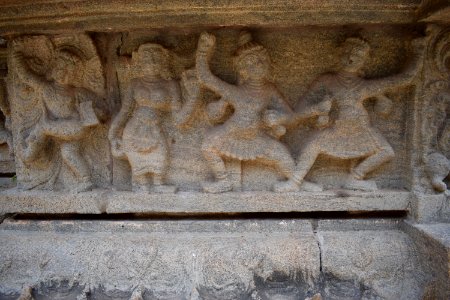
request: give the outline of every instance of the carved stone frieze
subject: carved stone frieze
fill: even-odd
[[[108,108],[104,103],[104,83],[102,67],[95,47],[91,39],[86,35],[46,36],[27,36],[16,38],[10,42],[8,62],[8,88],[11,105],[11,114],[17,166],[18,183],[27,190],[35,187],[55,189],[59,186],[75,191],[83,191],[91,189],[95,184],[100,184],[104,181],[108,181],[107,174],[96,174],[98,178],[94,178],[94,168],[106,167],[109,150],[102,143],[102,124],[109,116]]]

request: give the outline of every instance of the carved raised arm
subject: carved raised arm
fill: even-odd
[[[220,79],[212,73],[209,67],[209,59],[213,52],[215,44],[215,37],[212,35],[205,32],[201,34],[198,44],[198,47],[196,55],[196,65],[197,77],[200,83],[200,84],[222,96],[228,94],[231,90],[235,88],[234,86],[225,82]]]
[[[314,117],[319,116],[327,116],[331,108],[333,100],[328,93],[325,88],[327,80],[327,75],[322,75],[311,84],[307,92],[303,95],[299,101],[299,103],[303,104],[297,107],[293,116],[289,121],[290,125],[295,125],[302,121]],[[314,94],[318,94],[322,98],[320,102],[316,104],[310,105],[304,105],[303,103],[307,103],[306,98]]]
[[[180,83],[181,87],[181,94],[183,101],[183,103],[179,109],[175,111],[175,122],[177,126],[183,127],[188,123],[199,104],[200,94],[200,85],[197,78],[195,70],[191,69],[183,72]]]
[[[368,97],[373,96],[384,93],[385,90],[406,85],[412,82],[417,73],[421,69],[423,62],[423,52],[425,40],[424,38],[420,38],[413,41],[414,54],[412,62],[410,63],[404,71],[398,74],[384,78],[368,80],[366,82],[365,92]]]
[[[282,94],[274,87],[274,92],[271,98],[271,103],[266,112],[264,117],[265,119],[265,123],[271,127],[288,124],[292,118],[293,118],[294,114],[293,110]]]
[[[17,47],[17,42],[13,42],[13,53],[10,58],[11,59],[11,63],[20,79],[25,83],[30,85],[34,87],[41,86],[46,83],[42,77],[37,75],[32,72],[26,64],[24,55],[20,51],[16,51]]]

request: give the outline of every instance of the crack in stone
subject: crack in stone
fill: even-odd
[[[320,268],[319,268],[321,275],[323,275],[322,260],[322,250],[320,240],[317,234],[318,222],[318,220],[311,220],[311,223],[313,231],[314,236],[318,246],[319,252],[319,260]]]

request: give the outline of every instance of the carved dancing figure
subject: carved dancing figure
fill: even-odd
[[[368,43],[358,38],[348,38],[344,44],[344,54],[341,61],[342,69],[336,74],[329,74],[321,75],[312,85],[309,92],[323,92],[325,101],[332,101],[336,109],[336,116],[332,123],[326,128],[316,132],[303,148],[299,156],[294,174],[289,181],[285,182],[284,186],[278,185],[279,191],[292,190],[294,186],[300,185],[320,154],[342,159],[363,159],[360,163],[352,168],[349,178],[345,185],[345,189],[372,190],[376,189],[375,182],[364,180],[367,174],[393,158],[395,154],[391,146],[376,128],[371,125],[369,115],[364,105],[364,101],[371,97],[377,97],[377,104],[375,109],[382,114],[389,114],[392,105],[391,100],[382,94],[388,89],[410,84],[421,61],[418,49],[416,49],[414,62],[410,64],[404,73],[380,79],[365,79],[361,77],[360,73],[369,54],[370,48]],[[329,120],[321,118],[320,122],[324,123]]]
[[[152,191],[160,193],[171,193],[176,192],[176,186],[166,185],[166,176],[169,165],[169,144],[166,132],[162,126],[162,114],[166,112],[172,112],[177,124],[182,123],[184,118],[189,116],[195,102],[191,99],[187,105],[181,109],[181,96],[188,98],[197,96],[199,88],[193,70],[185,71],[182,76],[182,90],[177,81],[170,78],[169,63],[169,51],[158,44],[147,43],[140,46],[137,51],[133,53],[132,60],[133,67],[139,70],[132,70],[140,75],[131,78],[124,90],[121,109],[114,119],[108,134],[112,145],[112,152],[115,157],[127,159],[130,163],[132,175],[132,191],[145,192]],[[149,184],[153,178],[153,187]]]
[[[75,79],[83,70],[83,56],[79,49],[75,50],[73,46],[60,49],[56,48],[51,40],[43,36],[18,38],[12,42],[12,50],[11,63],[20,79],[37,92],[40,97],[37,109],[41,111],[39,119],[26,137],[21,137],[22,141],[18,141],[19,156],[26,164],[30,164],[39,159],[40,154],[44,151],[50,140],[58,144],[62,160],[74,176],[77,182],[76,187],[71,187],[73,192],[89,191],[93,186],[91,179],[90,168],[82,153],[81,142],[91,129],[107,118],[107,109],[102,98],[95,92],[82,86],[75,86]],[[27,53],[26,49],[34,47],[46,48],[50,61],[43,62]],[[41,66],[48,63],[49,67],[47,74],[38,75],[35,71],[36,65]],[[82,80],[95,81],[94,77],[82,78]]]
[[[197,78],[202,86],[213,91],[221,96],[221,100],[209,104],[207,108],[209,114],[218,117],[223,116],[230,105],[234,109],[233,113],[223,124],[215,126],[206,132],[202,146],[202,152],[215,176],[215,181],[204,183],[203,188],[205,192],[216,193],[224,192],[232,190],[232,184],[224,163],[225,157],[243,161],[257,160],[269,164],[275,165],[278,171],[286,178],[291,178],[295,163],[287,147],[277,140],[286,130],[282,124],[292,116],[292,110],[274,84],[268,80],[271,66],[270,58],[265,48],[251,41],[250,33],[242,32],[239,38],[239,47],[235,53],[234,62],[238,75],[238,85],[232,85],[220,79],[211,72],[208,63],[215,45],[215,36],[203,32],[199,40],[196,59]],[[292,186],[291,191],[299,190],[298,186]]]

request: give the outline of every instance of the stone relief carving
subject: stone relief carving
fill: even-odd
[[[10,72],[8,83],[12,98],[13,133],[18,161],[19,182],[23,188],[69,188],[76,192],[89,190],[98,183],[93,178],[102,177],[103,187],[111,187],[112,165],[108,154],[100,159],[104,164],[96,170],[97,159],[105,149],[94,149],[98,156],[88,155],[85,148],[93,142],[108,147],[107,153],[129,165],[133,192],[175,193],[179,182],[167,179],[173,162],[171,151],[174,142],[168,125],[183,128],[196,116],[207,115],[214,125],[205,129],[193,128],[202,139],[199,151],[213,177],[213,182],[199,178],[204,192],[219,193],[234,190],[234,171],[226,167],[229,160],[273,167],[282,180],[271,186],[274,192],[323,191],[323,186],[305,180],[317,157],[322,154],[344,160],[352,160],[353,166],[343,187],[347,189],[369,191],[378,189],[375,181],[367,180],[367,175],[394,158],[394,150],[387,140],[371,123],[369,113],[363,103],[368,99],[375,99],[374,111],[382,116],[389,116],[393,102],[385,95],[386,91],[411,84],[421,64],[421,50],[423,41],[416,41],[414,58],[403,72],[396,75],[375,79],[365,79],[361,71],[370,53],[369,43],[360,38],[348,38],[342,46],[341,68],[338,72],[322,75],[315,79],[294,110],[273,82],[271,74],[273,65],[267,49],[253,40],[249,32],[240,32],[232,60],[237,76],[236,85],[221,79],[211,71],[210,63],[216,42],[213,34],[201,33],[193,60],[194,68],[181,71],[174,77],[171,68],[171,52],[159,43],[151,42],[140,43],[129,59],[118,55],[118,72],[121,107],[108,128],[105,122],[112,115],[105,99],[103,69],[93,41],[86,35],[56,36],[27,36],[12,40],[9,57]],[[316,129],[309,139],[299,143],[300,153],[296,162],[284,134],[305,120],[312,120]],[[220,99],[212,101],[201,96],[201,89],[215,93]],[[320,95],[321,101],[311,104],[302,100],[312,94]],[[428,156],[430,162],[442,157],[436,154]],[[67,171],[61,176],[62,165]],[[194,113],[200,106],[202,113]]]
[[[31,188],[47,185],[51,188],[56,184],[62,164],[68,169],[72,179],[64,182],[64,186],[76,192],[90,190],[94,184],[91,177],[91,168],[83,152],[83,143],[96,127],[108,118],[108,109],[102,97],[104,88],[102,69],[96,50],[90,38],[86,35],[72,35],[70,36],[57,36],[52,38],[45,36],[28,36],[17,38],[11,41],[9,60],[9,88],[13,96],[12,100],[13,120],[16,152],[24,172],[19,172],[19,176],[23,177],[24,188]]]
[[[11,113],[9,104],[7,96],[6,85],[3,79],[0,78],[0,110],[3,115],[3,122],[0,122],[0,173],[14,173],[15,169],[13,165],[14,157],[14,149],[11,131]]]
[[[423,160],[425,164],[425,168],[431,182],[432,187],[438,192],[443,192],[449,189],[445,180],[450,171],[450,31],[442,29],[438,27],[429,27],[430,39],[426,63],[424,70],[424,76],[425,82],[423,82],[424,108],[423,132],[424,142]]]
[[[170,111],[176,124],[181,125],[188,119],[195,104],[195,100],[198,95],[199,87],[196,81],[194,70],[185,71],[182,75],[181,86],[179,82],[171,78],[169,67],[169,51],[158,44],[149,43],[141,45],[133,54],[132,61],[128,66],[129,72],[125,77],[128,82],[123,83],[122,108],[114,119],[109,131],[109,138],[111,142],[113,156],[128,160],[131,166],[133,191],[152,191],[162,193],[175,192],[177,187],[166,183],[166,176],[170,161],[169,153],[170,149],[168,138],[162,123],[163,114]],[[187,100],[187,104],[182,106],[182,96]],[[149,184],[152,177],[153,187]]]
[[[364,101],[374,96],[377,100],[375,110],[382,115],[390,114],[391,106],[391,100],[384,95],[387,89],[394,88],[411,83],[421,63],[421,50],[423,46],[423,40],[415,40],[415,53],[414,60],[405,71],[400,74],[378,79],[364,79],[360,73],[370,52],[370,44],[359,38],[348,38],[343,45],[343,54],[341,59],[342,69],[335,74],[325,74],[316,79],[310,87],[309,93],[322,93],[324,102],[330,102],[336,110],[334,114],[320,116],[317,120],[318,129],[304,145],[297,160],[296,167],[291,179],[278,187],[278,191],[291,191],[296,186],[300,185],[319,155],[323,154],[342,159],[358,159],[363,160],[351,169],[350,174],[344,187],[348,189],[365,190],[377,190],[376,183],[370,180],[365,180],[367,175],[378,167],[394,158],[395,154],[391,146],[375,127],[371,126],[369,115],[364,105]],[[298,111],[306,109],[300,105]]]
[[[285,123],[293,116],[293,111],[277,88],[269,79],[271,64],[269,54],[264,47],[252,41],[250,33],[242,32],[239,38],[239,44],[234,57],[235,68],[238,74],[238,81],[237,85],[230,84],[220,79],[212,73],[208,65],[208,61],[213,53],[215,42],[215,36],[203,32],[199,41],[196,59],[197,76],[202,87],[209,89],[221,96],[220,100],[209,104],[207,108],[208,114],[216,119],[223,119],[229,105],[234,110],[231,116],[227,115],[224,123],[216,126],[206,132],[202,146],[202,152],[210,168],[214,172],[215,182],[205,182],[203,188],[205,192],[217,193],[229,191],[233,188],[229,173],[226,169],[224,162],[225,157],[241,161],[259,161],[266,164],[274,165],[283,176],[289,180],[292,176],[295,164],[288,148],[278,140],[286,131]],[[277,187],[281,182],[272,187],[276,191],[295,191],[299,189],[297,185],[288,185],[284,184],[282,188]]]

